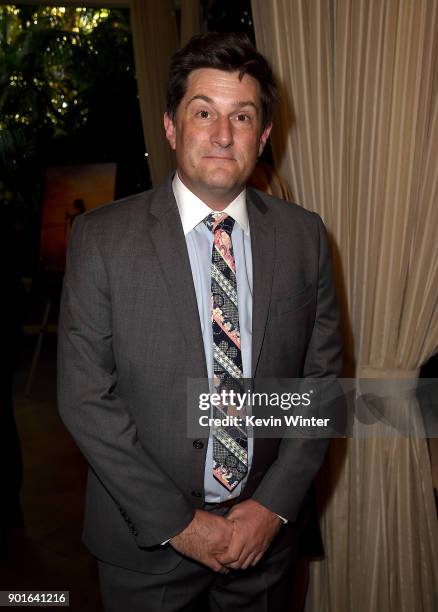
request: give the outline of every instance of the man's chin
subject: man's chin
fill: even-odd
[[[212,195],[226,197],[226,198],[231,197],[233,200],[235,196],[236,197],[243,187],[239,187],[239,185],[235,183],[224,183],[212,181],[205,185],[203,190],[206,194],[211,193]]]
[[[217,190],[226,192],[229,191],[233,191],[240,182],[237,177],[227,172],[221,170],[217,171],[212,170],[212,171],[205,174],[204,179],[204,183],[205,187],[215,191]]]

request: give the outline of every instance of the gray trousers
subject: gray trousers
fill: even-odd
[[[105,612],[208,612],[286,612],[290,610],[292,598],[292,579],[293,555],[290,547],[265,555],[256,567],[243,570],[231,570],[229,574],[219,574],[192,560],[184,558],[174,570],[164,574],[147,574],[118,567],[98,560],[99,576],[102,596]]]

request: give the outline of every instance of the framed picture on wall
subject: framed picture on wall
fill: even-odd
[[[114,199],[116,175],[116,163],[111,163],[92,164],[63,166],[52,166],[47,169],[45,183],[40,250],[40,259],[43,269],[50,271],[64,271],[66,250],[72,227],[77,216],[89,210],[110,202]]]

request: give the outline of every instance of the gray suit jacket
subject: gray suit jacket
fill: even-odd
[[[98,558],[132,569],[161,573],[175,567],[181,557],[171,548],[158,545],[185,528],[204,501],[204,468],[207,440],[193,441],[186,436],[186,379],[208,377],[195,293],[185,240],[169,177],[161,187],[91,211],[75,220],[69,247],[59,325],[58,382],[60,415],[89,463],[85,517],[84,542]],[[253,259],[253,377],[336,377],[342,365],[337,309],[324,226],[316,214],[248,188],[247,195]],[[252,468],[242,498],[251,497],[294,523],[313,479],[320,466],[328,444],[327,439],[255,439]]]

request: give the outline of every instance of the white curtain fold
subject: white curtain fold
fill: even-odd
[[[180,5],[181,18],[180,23],[180,34],[178,38],[174,0],[129,0],[138,92],[143,129],[152,183],[156,187],[175,167],[175,157],[165,137],[163,125],[163,115],[165,108],[166,88],[169,63],[174,52],[200,30],[200,6],[198,0],[181,0]]]
[[[270,59],[282,85],[284,101],[276,118],[272,139],[275,162],[291,189],[295,200],[322,215],[332,236],[338,285],[343,288],[344,322],[347,359],[357,378],[414,377],[422,364],[438,349],[438,3],[434,0],[317,0],[251,0],[258,48]],[[393,399],[384,408],[413,418],[418,436],[382,439],[379,423],[369,426],[376,435],[333,443],[319,482],[323,506],[322,523],[327,555],[326,560],[312,564],[307,610],[341,612],[378,610],[429,611],[438,609],[438,535],[429,456],[415,399],[399,399],[395,408]]]
[[[143,129],[152,184],[157,186],[175,166],[174,156],[165,137],[163,125],[163,114],[165,109],[166,87],[169,63],[172,55],[178,48],[178,39],[173,0],[130,0],[130,17],[133,40],[137,85]]]
[[[183,46],[187,43],[192,36],[199,33],[201,29],[201,9],[199,0],[181,0],[181,13],[180,36],[180,45]]]

